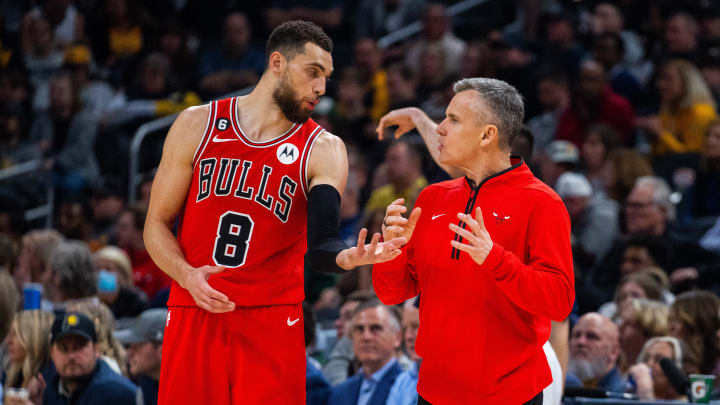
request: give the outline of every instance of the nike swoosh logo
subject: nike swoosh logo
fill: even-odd
[[[432,216],[432,220],[434,220],[439,217],[446,215],[447,214],[437,214],[439,215],[434,215]]]
[[[299,321],[299,318],[298,318],[293,321],[290,320],[290,317],[288,317],[287,320],[287,324],[288,326],[292,326]]]
[[[217,136],[212,138],[212,142],[227,142],[236,141],[239,139],[218,139]]]

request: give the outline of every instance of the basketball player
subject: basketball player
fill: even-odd
[[[332,42],[318,26],[298,20],[279,25],[268,38],[266,71],[250,95],[222,100],[184,110],[170,129],[153,187],[145,230],[146,245],[154,261],[173,279],[164,341],[159,398],[160,404],[305,404],[305,359],[302,312],[304,254],[313,270],[339,272],[360,265],[385,261],[397,257],[404,238],[379,243],[379,233],[365,246],[366,229],[359,232],[357,247],[347,248],[339,238],[339,205],[349,169],[344,144],[309,118],[333,69],[331,56]],[[177,240],[171,230],[177,216],[180,224]]]

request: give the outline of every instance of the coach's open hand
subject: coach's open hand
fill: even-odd
[[[408,220],[401,215],[407,211],[407,208],[403,205],[405,200],[401,198],[396,200],[388,206],[382,226],[383,236],[384,240],[390,240],[394,238],[405,238],[407,243],[411,238],[416,225],[421,213],[421,208],[417,207],[413,210]]]
[[[356,267],[361,265],[381,263],[394,259],[401,254],[400,247],[407,243],[407,239],[401,237],[393,238],[380,243],[380,233],[374,234],[370,244],[365,244],[367,233],[367,228],[362,228],[358,236],[357,246],[343,250],[338,255],[335,262],[342,268],[346,270],[351,270]]]
[[[183,281],[182,285],[192,296],[198,306],[210,312],[217,313],[229,312],[235,310],[235,304],[229,300],[227,296],[212,288],[207,281],[210,275],[220,273],[226,269],[222,266],[205,266],[189,271]]]
[[[470,230],[464,229],[453,223],[449,223],[449,228],[469,243],[461,243],[455,240],[451,241],[451,245],[456,248],[469,254],[478,265],[483,264],[490,252],[493,246],[493,242],[484,225],[481,208],[477,207],[475,213],[475,218],[468,214],[458,213],[457,217],[468,225]]]
[[[387,128],[393,126],[397,126],[394,132],[394,136],[396,139],[415,128],[415,124],[413,121],[413,115],[418,113],[419,109],[413,107],[409,107],[391,111],[382,117],[375,131],[381,141],[384,139],[384,133]]]

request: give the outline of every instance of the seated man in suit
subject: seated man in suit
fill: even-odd
[[[357,373],[342,383],[332,388],[329,396],[328,405],[384,405],[386,401],[392,386],[401,369],[394,356],[395,350],[401,344],[401,333],[400,322],[390,307],[385,306],[377,300],[372,300],[362,304],[355,310],[350,329],[350,335],[353,345],[354,355],[361,367]]]

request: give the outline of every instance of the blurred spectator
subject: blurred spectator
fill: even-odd
[[[419,103],[416,90],[416,82],[415,77],[410,69],[403,64],[399,63],[394,63],[387,66],[388,82],[388,86],[390,101],[390,109],[396,109],[415,105]]]
[[[100,10],[96,13],[96,17],[89,21],[89,35],[93,40],[93,52],[99,63],[106,67],[110,70],[111,81],[118,86],[129,84],[136,58],[144,48],[147,34],[143,22],[143,8],[141,3],[135,0],[106,0],[99,4]]]
[[[585,52],[582,46],[576,39],[576,32],[574,22],[571,17],[562,11],[548,14],[545,19],[544,40],[542,58],[542,64],[556,66],[566,74],[572,76],[577,69],[582,57]]]
[[[28,132],[30,121],[20,106],[13,103],[11,103],[3,107],[0,107],[0,169],[7,168],[17,164],[40,158],[41,152],[36,142],[29,139]]]
[[[605,69],[598,63],[592,60],[587,60],[580,65],[579,76],[574,94],[569,107],[559,118],[556,139],[564,139],[572,142],[579,147],[587,134],[587,128],[594,124],[603,123],[616,130],[625,143],[629,138],[633,123],[633,108],[626,99],[612,91],[607,83]]]
[[[349,374],[349,370],[353,357],[353,345],[350,339],[350,329],[354,313],[359,305],[371,299],[376,299],[373,289],[367,290],[357,290],[350,294],[340,308],[339,312],[339,316],[335,322],[337,341],[334,347],[328,357],[328,360],[322,370],[323,374],[331,385],[335,385],[346,380]]]
[[[24,282],[41,282],[43,283],[44,295],[43,300],[47,299],[46,295],[49,288],[48,283],[42,281],[49,279],[44,275],[48,270],[48,266],[51,255],[54,249],[63,242],[64,238],[60,233],[52,229],[30,231],[22,237],[21,244],[21,248],[13,274],[17,284],[18,290],[22,291]]]
[[[42,401],[43,405],[60,405],[68,403],[72,400],[85,404],[125,405],[134,403],[136,390],[134,385],[126,378],[117,374],[103,361],[98,361],[100,351],[97,345],[97,336],[93,321],[83,314],[75,312],[70,312],[57,317],[52,325],[51,342],[51,357],[58,374],[47,380]]]
[[[569,342],[570,350],[569,367],[567,381],[567,386],[575,386],[579,385],[589,388],[597,388],[607,391],[623,393],[625,385],[617,365],[620,353],[618,328],[611,320],[597,313],[588,313],[579,318],[571,333]]]
[[[699,66],[704,80],[713,95],[716,107],[720,102],[720,50],[719,50],[713,54],[709,55],[703,60]]]
[[[92,227],[92,212],[87,201],[79,199],[72,199],[61,202],[57,208],[56,227],[63,236],[68,239],[75,239],[83,241],[87,243],[89,238]]]
[[[543,181],[549,186],[554,187],[559,177],[564,173],[574,171],[578,166],[580,161],[580,157],[578,149],[575,145],[568,141],[562,140],[551,141],[545,149],[544,154],[540,156],[540,167]]]
[[[601,124],[589,127],[587,136],[581,146],[581,150],[582,161],[584,165],[584,173],[592,187],[594,195],[608,197],[608,189],[607,185],[609,181],[608,177],[610,156],[617,146],[618,141],[616,132],[610,128]]]
[[[13,317],[19,306],[19,294],[13,278],[5,269],[0,269],[0,369],[5,369],[7,349],[2,343],[8,333]]]
[[[515,155],[519,156],[526,162],[530,162],[530,165],[532,165],[534,142],[533,135],[527,126],[523,125],[521,129],[517,135],[513,140],[511,147],[511,155]]]
[[[9,356],[9,364],[2,371],[2,387],[5,391],[9,388],[26,388],[33,399],[38,399],[42,394],[40,381],[51,379],[54,374],[49,358],[50,345],[48,337],[54,317],[52,313],[39,310],[18,311],[12,318],[12,323],[8,334],[5,340]]]
[[[513,86],[523,95],[525,112],[526,116],[535,116],[540,110],[540,106],[537,100],[536,90],[537,84],[534,78],[537,70],[536,65],[536,61],[537,57],[533,54],[528,43],[522,40],[515,38],[504,36],[492,41],[490,45],[496,56],[494,63],[495,71],[493,76],[499,79],[507,82]]]
[[[419,376],[419,368],[421,363],[421,359],[415,351],[415,342],[419,326],[419,310],[415,303],[415,300],[409,300],[403,307],[402,319],[403,341],[405,351],[413,362],[411,367],[399,374],[392,386],[386,402],[387,405],[414,405],[418,402],[417,383]]]
[[[678,393],[668,379],[660,365],[661,359],[670,358],[680,370],[693,371],[688,369],[688,358],[687,345],[682,341],[670,336],[654,337],[646,342],[638,358],[638,363],[629,369],[629,373],[636,385],[636,393],[641,400],[645,399],[687,400],[685,393]]]
[[[564,202],[571,220],[573,246],[574,256],[583,256],[578,270],[591,268],[596,262],[602,259],[612,246],[614,240],[618,234],[618,217],[619,205],[614,201],[601,198],[592,199],[592,189],[590,183],[582,174],[567,172],[559,177],[555,185],[555,189]]]
[[[373,125],[370,118],[370,112],[365,98],[366,92],[366,83],[359,69],[353,66],[342,69],[339,77],[336,94],[336,101],[330,118],[333,126],[342,137],[350,143],[356,144],[361,150],[370,151],[376,148],[377,142],[370,129]]]
[[[429,3],[424,10],[422,20],[422,37],[411,44],[408,49],[405,55],[405,65],[417,74],[421,68],[422,56],[424,50],[429,45],[438,45],[444,56],[445,65],[447,72],[453,74],[458,73],[460,68],[464,51],[466,46],[465,42],[458,38],[452,33],[451,22],[444,5],[437,3]]]
[[[282,23],[293,20],[303,20],[312,22],[320,26],[326,30],[332,30],[339,27],[342,21],[343,15],[343,2],[339,0],[315,0],[311,1],[293,0],[274,0],[270,2],[270,6],[266,13],[266,24],[268,29],[271,30]]]
[[[0,70],[0,106],[19,108],[22,114],[29,114],[32,94],[31,86],[28,75],[24,72],[19,70],[11,71],[6,71]]]
[[[665,181],[657,177],[646,176],[638,178],[633,188],[625,201],[626,221],[626,229],[629,234],[638,233],[648,233],[654,235],[663,235],[667,228],[668,222],[673,220],[675,216],[675,208],[670,199],[671,190]]]
[[[428,183],[421,171],[423,151],[420,144],[414,141],[412,137],[404,137],[391,144],[386,153],[387,176],[389,183],[374,190],[370,196],[365,208],[366,216],[378,209],[383,209],[399,198],[404,198],[406,207],[412,207],[419,193]]]
[[[115,92],[112,86],[106,82],[92,77],[91,72],[92,55],[90,48],[86,45],[79,43],[69,45],[65,51],[64,58],[64,69],[70,71],[72,80],[73,87],[78,99],[77,103],[80,110],[90,112],[96,119],[101,117],[107,110]]]
[[[643,94],[643,89],[638,81],[622,63],[624,51],[624,44],[620,34],[605,33],[595,37],[593,40],[593,46],[592,55],[595,60],[602,65],[607,73],[607,81],[614,92],[624,97],[633,104],[636,105],[640,102]]]
[[[91,238],[97,245],[94,250],[110,243],[110,239],[114,234],[114,226],[125,205],[125,198],[119,182],[107,177],[101,177],[91,186],[91,190],[89,202],[92,212],[93,226],[91,233]]]
[[[364,85],[365,93],[364,97],[369,107],[369,116],[376,123],[380,118],[389,111],[389,103],[390,99],[387,73],[382,65],[383,59],[382,53],[374,39],[364,38],[356,41],[355,46],[355,60],[354,65],[359,69],[361,74],[365,81]]]
[[[631,31],[625,30],[625,24],[624,17],[620,9],[614,3],[608,2],[599,2],[595,7],[592,17],[592,33],[597,36],[607,34],[614,35],[619,35],[622,41],[621,50],[622,50],[621,59],[623,65],[628,68],[639,63],[644,55],[644,51],[642,41],[635,32]],[[645,83],[646,79],[646,75],[637,75],[635,78],[641,83]]]
[[[497,66],[497,52],[494,50],[496,42],[484,39],[477,39],[468,43],[463,54],[462,61],[459,72],[459,77],[494,77]]]
[[[685,12],[680,11],[672,14],[668,17],[665,24],[664,41],[665,50],[663,55],[666,59],[673,58],[681,58],[696,63],[700,57],[699,40],[699,26],[697,20],[691,15]]]
[[[171,280],[152,260],[145,247],[143,236],[144,225],[147,213],[146,209],[138,206],[134,206],[127,209],[121,214],[115,227],[117,244],[121,248],[126,251],[131,260],[133,271],[133,277],[134,285],[143,290],[151,301],[155,295],[162,290],[169,289]]]
[[[355,38],[369,38],[378,39],[383,36],[395,31],[420,19],[424,8],[425,0],[363,0],[358,7],[355,17]]]
[[[624,205],[627,196],[633,188],[638,178],[645,176],[652,176],[653,172],[652,167],[645,157],[633,149],[621,148],[615,150],[609,155],[607,165],[605,168],[606,184],[606,188],[608,196],[619,203]]]
[[[53,169],[53,173],[55,185],[64,193],[77,194],[83,191],[95,180],[99,173],[98,163],[95,158],[94,151],[95,140],[97,132],[97,120],[88,112],[78,110],[78,100],[72,86],[71,75],[66,72],[62,72],[52,77],[50,84],[50,105],[48,110],[38,114],[31,127],[31,135],[33,139],[43,140],[47,145],[47,165]]]
[[[55,310],[60,310],[74,301],[95,297],[97,293],[97,279],[94,265],[91,254],[86,243],[74,240],[61,242],[54,248],[48,259],[47,270],[42,277],[45,288],[43,292],[52,303]]]
[[[168,313],[167,309],[150,309],[142,313],[129,328],[117,331],[114,336],[117,340],[128,347],[129,372],[138,381],[138,396],[142,398],[142,405],[157,405],[161,365],[162,349],[164,330]]]
[[[332,387],[328,400],[328,405],[384,404],[395,380],[402,370],[394,356],[395,350],[401,343],[401,331],[400,324],[390,308],[385,306],[378,301],[370,301],[359,306],[354,313],[350,334],[353,342],[354,354],[361,367],[356,374],[337,386]]]
[[[363,217],[363,212],[359,201],[361,189],[360,185],[355,178],[349,176],[347,182],[341,201],[340,208],[340,235],[347,245],[350,246],[357,243],[357,235],[360,229],[360,223]]]
[[[633,298],[626,301],[620,312],[619,325],[620,323],[620,346],[622,349],[622,364],[621,369],[624,373],[634,364],[636,363],[644,345],[651,338],[666,335],[668,331],[668,321],[669,309],[665,304],[656,300],[644,298]]]
[[[636,125],[650,135],[654,141],[653,154],[658,155],[674,153],[700,152],[708,124],[717,117],[713,97],[697,68],[687,61],[674,59],[664,65],[660,70],[656,84],[659,92],[661,106],[659,116],[640,117],[636,121]]]
[[[720,328],[720,318],[718,314],[720,310],[720,298],[708,291],[697,290],[679,294],[670,309],[669,328],[670,335],[687,342],[694,357],[700,361],[699,368],[701,373],[719,375],[718,360],[720,360],[720,349],[718,345],[716,333]]]
[[[24,26],[21,40],[25,67],[28,73],[29,80],[34,90],[34,94],[32,98],[32,106],[34,110],[39,111],[47,109],[50,101],[49,90],[50,77],[61,69],[64,57],[63,50],[56,45],[49,23],[43,16],[27,20]]]
[[[83,17],[74,6],[70,0],[47,0],[36,6],[27,13],[23,19],[23,36],[28,30],[32,30],[32,23],[40,19],[44,19],[48,22],[53,34],[54,39],[58,45],[62,48],[70,44],[83,38],[85,34],[84,31],[85,26]]]
[[[116,319],[135,317],[147,308],[147,298],[143,292],[133,285],[133,276],[130,258],[123,250],[115,246],[106,246],[99,250],[93,255],[98,273],[98,295],[101,301],[110,307]]]
[[[303,305],[303,314],[306,356],[306,405],[325,405],[330,390],[330,386],[320,370],[320,365],[314,358],[310,357],[309,352],[315,344],[316,336],[316,325],[313,311],[306,302]]]
[[[406,353],[412,361],[416,362],[420,360],[420,358],[415,349],[415,343],[419,327],[419,308],[413,305],[414,299],[407,304],[403,306],[401,323],[403,336],[403,346]]]
[[[615,294],[613,300],[602,305],[597,312],[611,319],[623,327],[619,320],[623,310],[630,300],[637,299],[647,299],[664,303],[665,301],[665,293],[664,286],[645,267],[640,270],[624,273],[622,278],[615,289]],[[638,352],[641,347],[638,347]],[[632,363],[635,363],[633,358]]]
[[[207,97],[214,98],[235,90],[239,90],[256,82],[262,74],[265,64],[265,56],[262,50],[251,43],[251,27],[246,15],[242,13],[233,13],[224,18],[222,46],[212,47],[202,54],[199,61],[199,73],[200,77],[199,88]]]
[[[695,176],[694,184],[687,189],[683,196],[683,203],[684,211],[682,214],[684,221],[691,218],[716,217],[720,216],[720,182],[720,120],[716,119],[708,125],[705,137],[704,146],[701,152],[701,158],[699,166]]]
[[[701,44],[704,45],[703,48],[717,47],[720,43],[720,7],[716,4],[712,5],[705,5],[701,11],[700,20]]]
[[[421,100],[425,100],[434,96],[434,93],[441,91],[445,86],[445,79],[449,68],[445,54],[442,48],[436,44],[427,44],[420,50],[419,68],[417,73],[418,77],[418,89],[417,87],[418,96]]]
[[[570,95],[567,78],[559,72],[549,71],[538,73],[535,81],[537,87],[536,91],[541,110],[540,114],[533,117],[528,121],[528,125],[534,137],[535,144],[534,148],[535,152],[544,151],[550,143],[554,140],[557,129],[558,121],[561,115],[568,107],[570,100]]]
[[[157,46],[155,46],[170,62],[170,75],[175,82],[179,90],[188,90],[196,85],[192,81],[195,74],[195,50],[188,44],[191,42],[185,29],[180,22],[171,17],[163,23],[160,32]]]
[[[95,301],[86,301],[88,300],[69,304],[66,310],[72,312],[76,312],[84,314],[92,321],[95,327],[97,338],[97,348],[100,354],[100,359],[106,363],[114,372],[120,375],[128,375],[128,357],[125,349],[118,340],[114,337],[113,332],[115,329],[115,319],[110,310],[105,304]]]

